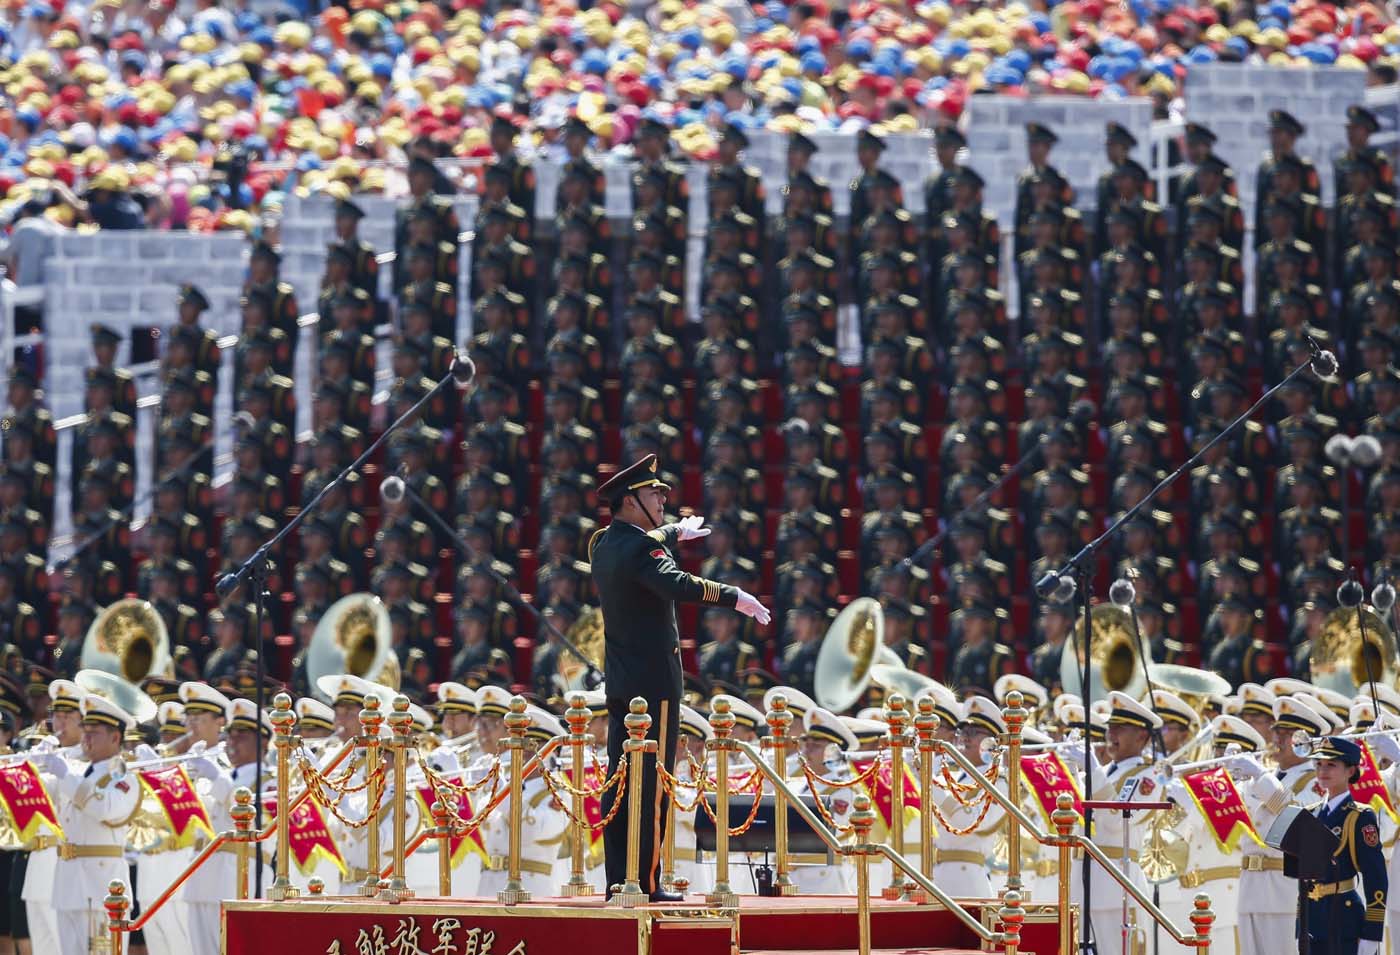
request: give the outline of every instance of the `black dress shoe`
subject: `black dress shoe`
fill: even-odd
[[[659,890],[649,894],[649,901],[653,903],[674,903],[683,902],[685,897],[682,893]]]

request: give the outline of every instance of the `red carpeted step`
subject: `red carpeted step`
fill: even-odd
[[[872,955],[974,955],[982,950],[974,948],[922,948],[872,949]],[[759,950],[740,948],[741,955],[853,955],[857,950],[850,948],[779,950]]]

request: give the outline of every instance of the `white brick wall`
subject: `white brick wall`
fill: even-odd
[[[1345,150],[1345,110],[1365,97],[1365,72],[1328,67],[1289,70],[1267,67],[1216,63],[1190,66],[1185,80],[1186,119],[1208,125],[1219,137],[1215,151],[1235,168],[1241,202],[1252,221],[1256,170],[1263,153],[1268,149],[1268,112],[1280,108],[1294,115],[1307,129],[1298,143],[1298,153],[1317,164],[1325,206],[1333,201],[1332,157]]]
[[[984,202],[1004,226],[1014,219],[1017,175],[1027,166],[1025,124],[1036,121],[1053,129],[1060,140],[1051,155],[1051,161],[1070,182],[1077,193],[1076,206],[1084,211],[1093,208],[1098,177],[1110,167],[1104,149],[1106,123],[1114,120],[1129,129],[1140,142],[1133,156],[1146,167],[1150,166],[1148,153],[1152,116],[1151,101],[1145,98],[1104,101],[1067,96],[1049,96],[1026,98],[1000,96],[976,96],[969,98],[966,109],[967,163],[985,178]]]

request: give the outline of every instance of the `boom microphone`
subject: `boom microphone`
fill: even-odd
[[[464,352],[458,352],[455,357],[451,369],[455,387],[460,391],[465,391],[472,383],[476,374],[476,366],[469,356]]]
[[[402,477],[396,475],[386,478],[381,485],[381,496],[384,501],[396,504],[403,500],[406,486]]]

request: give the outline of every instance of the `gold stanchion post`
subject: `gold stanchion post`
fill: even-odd
[[[1023,737],[1022,730],[1030,714],[1023,708],[1024,696],[1020,691],[1013,690],[1007,694],[1003,716],[1007,729],[1005,741],[1008,749],[1006,771],[1009,801],[1018,808],[1021,804],[1021,776],[1020,767]],[[1021,843],[1022,835],[1020,824],[1009,815],[1005,815],[1003,822],[1008,828],[1008,870],[1006,888],[1016,893],[1018,902],[1026,899],[1022,884],[1021,867]]]
[[[435,829],[434,834],[438,841],[438,862],[439,896],[446,898],[452,894],[451,879],[452,863],[451,858],[452,810],[441,801],[434,801],[431,808]]]
[[[850,822],[855,834],[855,843],[850,849],[856,857],[858,920],[858,955],[870,955],[871,949],[870,905],[870,857],[875,848],[870,843],[870,834],[876,818],[868,796],[862,794],[855,797]]]
[[[405,872],[407,809],[406,790],[407,752],[413,727],[413,718],[409,710],[410,700],[401,694],[394,697],[388,721],[393,734],[390,743],[392,748],[394,777],[392,874],[388,883],[379,894],[379,900],[394,903],[413,898],[414,892],[407,886]]]
[[[644,904],[648,901],[648,893],[640,886],[640,851],[643,757],[645,753],[655,748],[655,743],[645,738],[651,724],[651,718],[647,713],[646,700],[635,696],[629,703],[629,715],[623,720],[629,736],[623,747],[625,756],[628,760],[628,798],[626,880],[620,891],[613,893],[612,904],[626,908]]]
[[[1020,935],[1025,916],[1020,893],[1008,888],[1003,895],[1003,904],[997,913],[1000,919],[1005,955],[1017,955],[1020,944]]]
[[[294,740],[292,733],[298,718],[292,708],[292,699],[287,693],[277,693],[269,719],[273,726],[277,778],[276,806],[276,869],[274,882],[268,891],[268,900],[281,901],[297,897],[299,892],[289,879],[289,832],[288,807],[291,785],[289,759]]]
[[[1216,917],[1210,906],[1212,901],[1207,893],[1197,893],[1194,898],[1194,908],[1189,917],[1192,924],[1196,931],[1196,944],[1197,955],[1209,955],[1211,939],[1211,930]]]
[[[931,877],[934,865],[934,825],[932,813],[932,773],[938,750],[936,733],[941,721],[935,712],[935,705],[931,696],[925,695],[915,700],[916,712],[913,722],[918,741],[920,810],[920,869],[922,876]],[[910,889],[909,898],[925,905],[932,900],[922,889],[915,886]]]
[[[524,889],[521,877],[521,844],[524,813],[523,781],[522,777],[525,751],[528,745],[526,733],[532,721],[526,712],[527,703],[523,697],[516,695],[511,698],[505,721],[509,734],[505,744],[510,753],[510,816],[508,877],[507,886],[498,892],[498,901],[506,906],[530,901],[530,893]]]
[[[256,812],[253,802],[253,792],[247,787],[238,787],[233,794],[234,805],[230,810],[230,816],[235,826],[236,864],[236,876],[235,899],[246,900],[248,895],[249,857],[252,846],[253,828]]]
[[[1057,831],[1058,870],[1057,875],[1058,884],[1059,930],[1059,949],[1061,953],[1073,953],[1076,944],[1071,899],[1071,865],[1072,832],[1080,818],[1073,808],[1074,802],[1073,797],[1067,793],[1057,795],[1056,808],[1052,814],[1052,821]]]
[[[734,908],[738,906],[738,896],[730,885],[728,844],[729,834],[729,755],[734,745],[730,735],[736,722],[729,702],[721,698],[713,701],[710,723],[715,738],[706,742],[706,749],[716,754],[716,880],[712,890],[705,898],[708,906]],[[704,780],[703,775],[697,784],[700,788],[700,798],[704,798]]]
[[[364,771],[368,780],[366,797],[369,820],[366,827],[367,853],[367,871],[364,881],[359,887],[359,895],[369,897],[377,895],[379,890],[379,874],[382,864],[378,821],[376,817],[382,796],[382,780],[378,773],[380,762],[380,747],[379,734],[385,718],[380,711],[381,702],[377,696],[369,695],[359,716],[362,732],[360,740],[364,750]]]
[[[108,928],[110,936],[110,955],[122,955],[124,948],[123,938],[127,928],[126,914],[130,906],[130,901],[126,894],[127,890],[125,884],[120,880],[111,880],[109,884],[109,893],[103,902],[108,919]]]
[[[583,790],[586,784],[585,747],[589,737],[587,726],[593,716],[582,693],[573,693],[568,697],[569,707],[563,716],[568,727],[574,792],[572,796],[574,831],[571,843],[571,873],[569,881],[560,888],[562,897],[585,897],[595,895],[597,890],[586,879],[584,862],[585,850],[591,841],[591,832],[588,826],[581,824],[585,819]],[[614,798],[620,798],[622,793],[615,793]]]
[[[791,879],[788,847],[789,839],[787,806],[781,793],[775,791],[775,842],[776,868],[774,883],[774,893],[779,896],[796,896],[799,892],[798,887]],[[793,720],[793,714],[788,708],[789,703],[785,694],[775,693],[771,702],[771,708],[765,717],[770,733],[775,769],[784,782],[787,778],[787,762],[788,732]]]
[[[890,783],[892,797],[891,824],[892,849],[902,856],[904,852],[904,748],[907,742],[907,733],[909,717],[904,696],[898,693],[891,693],[886,699],[885,716],[888,727],[888,744],[891,752]],[[891,866],[891,884],[884,888],[882,893],[883,899],[894,900],[905,898],[910,886],[903,872],[896,866]]]

